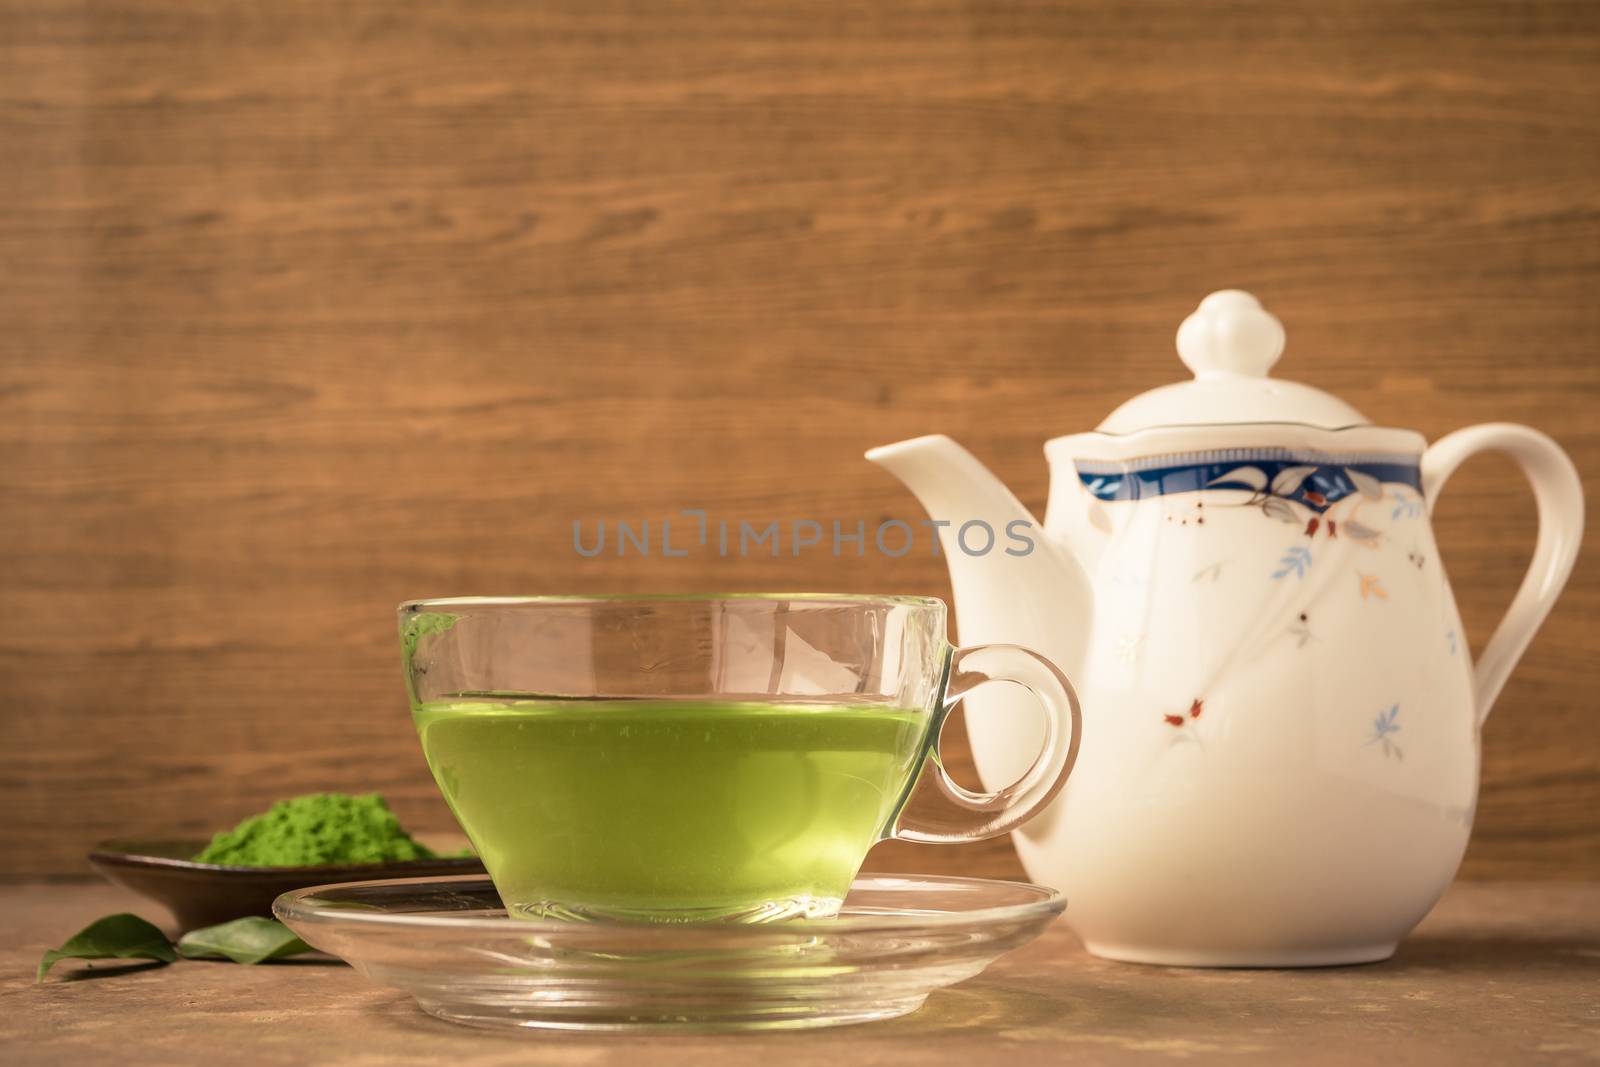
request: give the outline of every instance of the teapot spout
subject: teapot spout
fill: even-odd
[[[1093,593],[1087,575],[1064,543],[1050,537],[1010,490],[972,454],[945,435],[929,435],[873,449],[865,457],[898,477],[916,496],[934,522],[951,577],[958,634],[962,644],[1011,643],[1031,648],[1052,660],[1064,672],[1074,677],[1085,660],[1091,624]]]

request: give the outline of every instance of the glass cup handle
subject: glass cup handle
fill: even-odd
[[[1017,782],[992,793],[971,792],[950,778],[941,760],[936,737],[916,792],[933,791],[940,800],[933,803],[915,803],[902,812],[891,836],[904,840],[929,843],[973,841],[1001,835],[1016,828],[1044,809],[1062,788],[1078,757],[1082,727],[1081,709],[1077,695],[1064,675],[1048,659],[1020,645],[990,644],[956,649],[952,656],[940,720],[971,690],[989,682],[1011,682],[1027,688],[1039,701],[1046,716],[1043,746],[1026,773]]]

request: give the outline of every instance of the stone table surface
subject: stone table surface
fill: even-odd
[[[0,1063],[216,1064],[457,1065],[749,1064],[918,1065],[1151,1062],[1461,1064],[1600,1062],[1600,883],[1465,883],[1456,885],[1391,962],[1303,971],[1163,969],[1105,962],[1086,955],[1063,923],[966,984],[933,995],[921,1011],[894,1021],[792,1033],[622,1035],[476,1031],[421,1014],[406,995],[375,986],[344,965],[314,960],[247,967],[219,962],[182,962],[173,966],[61,963],[42,986],[32,980],[40,953],[103,914],[130,909],[160,922],[166,916],[115,888],[83,884],[0,885]]]

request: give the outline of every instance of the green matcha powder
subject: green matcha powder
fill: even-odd
[[[434,858],[436,853],[416,841],[404,830],[379,793],[356,795],[326,793],[301,796],[276,803],[267,812],[247,819],[231,830],[218,833],[193,860],[211,864],[264,867],[361,864]]]

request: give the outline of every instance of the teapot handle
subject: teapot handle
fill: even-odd
[[[1485,647],[1474,674],[1477,721],[1481,727],[1513,668],[1553,605],[1571,572],[1582,537],[1584,510],[1582,484],[1569,456],[1549,436],[1525,426],[1503,422],[1466,427],[1437,440],[1423,455],[1421,465],[1423,491],[1430,515],[1443,484],[1461,463],[1480,451],[1501,451],[1519,464],[1533,489],[1537,505],[1538,533],[1532,560],[1511,605]]]

